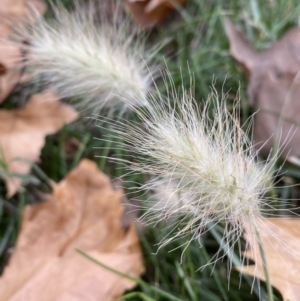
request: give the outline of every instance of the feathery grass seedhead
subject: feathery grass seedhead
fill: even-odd
[[[78,104],[82,109],[89,109],[97,113],[103,108],[114,109],[121,106],[124,108],[124,102],[120,101],[119,97],[125,97],[137,105],[145,105],[147,91],[151,82],[150,75],[147,65],[149,56],[144,47],[143,39],[137,29],[125,14],[120,13],[121,8],[117,5],[113,10],[106,2],[99,4],[99,9],[95,4],[83,7],[76,3],[74,12],[68,12],[62,5],[52,6],[56,19],[49,19],[41,18],[27,29],[19,29],[19,35],[27,43],[22,47],[28,54],[27,65],[40,81],[51,84],[60,97],[80,97],[81,99]]]
[[[122,121],[117,125],[113,125],[113,131],[121,135],[126,144],[128,149],[140,155],[140,161],[134,163],[127,161],[132,171],[151,175],[155,177],[141,188],[156,191],[158,201],[154,201],[143,217],[149,224],[169,218],[177,232],[174,236],[167,237],[161,241],[160,246],[164,245],[179,237],[192,233],[192,239],[196,239],[210,227],[219,222],[223,223],[225,229],[223,241],[230,249],[235,244],[246,229],[255,234],[257,226],[263,220],[263,212],[270,209],[270,204],[266,202],[265,193],[272,187],[272,171],[274,160],[261,164],[257,162],[257,155],[246,132],[241,129],[236,115],[227,111],[224,99],[220,100],[214,91],[201,111],[197,105],[191,93],[186,92],[180,97],[173,91],[168,97],[168,101],[164,103],[162,99],[153,100],[150,106],[137,111],[145,126],[126,125]],[[208,116],[212,108],[213,116]]]

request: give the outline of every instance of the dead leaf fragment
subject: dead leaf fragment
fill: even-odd
[[[80,147],[81,145],[81,143],[77,138],[73,137],[67,137],[64,142],[64,150],[67,156],[71,158],[74,158],[74,156]]]
[[[19,158],[23,158],[32,162],[38,162],[40,151],[44,144],[46,135],[53,134],[59,130],[63,125],[71,122],[77,119],[78,113],[69,106],[62,104],[54,95],[49,92],[37,94],[32,96],[30,101],[23,108],[15,110],[0,110],[0,158],[7,166],[7,172],[25,175],[30,171],[30,163],[15,159]],[[21,179],[16,177],[6,177],[5,180],[7,187],[9,197],[15,194],[21,185]]]
[[[225,19],[225,30],[230,43],[230,52],[233,57],[243,68],[249,79],[248,87],[247,91],[250,103],[259,111],[255,114],[254,133],[254,140],[257,147],[266,157],[274,146],[279,117],[281,113],[284,121],[280,129],[280,146],[284,146],[283,157],[290,156],[300,157],[300,144],[299,146],[300,134],[300,101],[299,97],[300,93],[300,28],[295,28],[286,33],[281,40],[280,40],[267,50],[263,52],[258,52],[250,45],[241,32],[236,29],[229,19]]]
[[[16,26],[24,25],[29,22],[33,22],[35,18],[44,13],[46,9],[46,4],[38,0],[0,0],[0,103],[4,101],[19,81],[21,76],[22,54],[18,46],[10,40]]]
[[[46,9],[46,4],[39,0],[0,0],[0,22],[7,22],[16,21],[19,23],[26,23],[30,21],[33,22],[34,18],[45,13]]]
[[[20,77],[20,71],[18,67],[20,63],[21,59],[21,52],[19,48],[11,42],[9,40],[9,36],[11,33],[11,29],[7,26],[0,23],[0,103],[4,101],[18,82]]]
[[[134,287],[135,283],[110,272],[100,267],[77,253],[74,249],[80,249],[90,256],[119,271],[135,277],[139,276],[144,271],[138,238],[133,222],[128,229],[124,229],[121,220],[123,209],[121,202],[123,194],[121,190],[114,191],[108,177],[98,170],[96,164],[88,160],[83,160],[65,179],[55,186],[53,195],[48,195],[45,202],[34,206],[28,206],[24,209],[22,226],[14,253],[0,280],[0,301],[7,301],[78,301],[86,300],[95,301],[109,301],[122,295],[124,291]]]
[[[172,1],[166,0],[126,0],[126,3],[134,17],[137,21],[143,28],[150,27],[155,25],[164,19],[169,12],[173,9]],[[175,0],[174,2],[179,5],[183,5],[187,0]]]
[[[300,281],[298,277],[300,274],[300,234],[299,230],[300,224],[300,219],[271,218],[266,220],[260,228],[260,230],[266,254],[269,272],[272,285],[280,291],[285,301],[298,301],[300,294]],[[265,280],[265,277],[262,263],[259,255],[258,244],[244,254],[245,256],[255,261],[257,266],[252,265],[237,269],[244,273]]]

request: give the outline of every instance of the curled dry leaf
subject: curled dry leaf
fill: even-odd
[[[155,25],[164,19],[169,12],[172,11],[173,7],[172,2],[173,2],[179,5],[183,5],[187,0],[172,0],[174,1],[166,0],[126,0],[126,3],[134,17],[141,26],[145,28]]]
[[[120,296],[126,290],[134,287],[135,283],[100,267],[77,253],[75,249],[80,249],[97,260],[121,272],[136,278],[144,271],[139,243],[133,222],[125,230],[122,224],[121,219],[123,212],[121,201],[123,194],[122,190],[114,191],[108,177],[98,170],[96,164],[88,160],[83,160],[65,179],[55,186],[53,194],[46,197],[46,201],[40,204],[26,207],[23,214],[22,226],[14,253],[0,280],[0,301],[7,301],[72,301],[92,300],[99,301],[110,301]]]
[[[46,5],[42,2],[38,0],[0,0],[0,103],[4,101],[18,82],[19,82],[21,74],[20,65],[22,58],[21,51],[17,45],[9,40],[14,31],[13,27],[23,25],[23,26],[28,22],[34,21],[33,16],[37,17],[39,14],[43,14],[46,9]],[[35,12],[30,15],[30,10]]]
[[[295,28],[286,33],[283,38],[276,43],[268,50],[261,52],[256,51],[248,42],[240,31],[237,30],[229,19],[225,19],[225,30],[230,43],[230,52],[233,57],[242,67],[246,73],[249,79],[248,87],[247,91],[250,103],[259,111],[255,114],[254,133],[254,138],[257,148],[261,148],[261,154],[267,156],[276,142],[276,132],[279,124],[280,133],[279,146],[284,147],[283,156],[300,156],[300,130],[296,128],[300,127],[300,76],[299,72],[300,68],[300,28]],[[282,125],[278,122],[280,114],[282,114]]]
[[[299,230],[300,224],[300,220],[298,219],[272,218],[274,219],[266,219],[265,223],[260,228],[260,232],[262,236],[263,243],[266,253],[268,268],[270,276],[271,284],[280,291],[285,301],[298,301],[300,294],[300,282],[299,278],[300,270],[300,234]],[[261,259],[255,256],[259,254],[258,245],[253,245],[253,248],[245,253],[245,256],[255,261],[256,265],[252,265],[241,268],[238,269],[244,273],[265,280],[265,276]]]
[[[53,134],[59,130],[64,124],[69,123],[77,119],[78,114],[74,109],[67,105],[62,104],[54,95],[49,92],[37,94],[32,96],[30,101],[23,108],[15,110],[0,110],[0,158],[6,167],[5,173],[12,173],[24,175],[30,171],[30,163],[16,159],[22,158],[32,162],[38,162],[40,151],[44,144],[46,135]],[[21,185],[21,179],[17,177],[6,175],[5,180],[7,187],[9,197],[15,194]]]

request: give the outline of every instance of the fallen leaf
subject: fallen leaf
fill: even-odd
[[[44,13],[46,9],[46,4],[38,0],[0,0],[0,103],[4,101],[19,81],[21,77],[21,70],[20,66],[22,62],[22,54],[17,44],[10,41],[10,38],[13,33],[16,26],[24,25],[29,22],[33,22],[35,18]]]
[[[37,0],[0,0],[0,22],[11,22],[11,20],[24,23],[31,22],[33,21],[33,17],[37,17],[42,14],[46,11],[46,5],[44,2]]]
[[[126,3],[134,17],[137,21],[143,28],[150,27],[155,25],[164,19],[169,12],[173,10],[172,1],[168,0],[126,0]],[[179,5],[183,5],[187,0],[175,0],[174,2]]]
[[[254,133],[254,139],[257,149],[259,149],[262,155],[267,156],[272,148],[274,147],[279,117],[281,113],[283,120],[282,127],[279,128],[280,132],[279,146],[284,148],[282,156],[300,156],[300,148],[299,144],[300,136],[300,131],[298,128],[300,124],[300,103],[299,99],[300,91],[300,74],[298,74],[300,69],[300,28],[295,28],[286,33],[283,37],[268,50],[261,52],[256,51],[247,41],[241,32],[236,29],[229,19],[225,19],[225,30],[230,43],[230,53],[233,57],[242,67],[246,73],[249,79],[248,87],[247,91],[250,103],[259,111],[255,114]]]
[[[4,101],[11,92],[20,79],[20,71],[18,67],[22,58],[20,49],[13,43],[9,41],[9,36],[11,33],[11,29],[6,25],[0,24],[0,103]]]
[[[0,281],[0,301],[7,301],[80,301],[84,300],[97,301],[110,301],[122,295],[125,290],[133,288],[135,283],[100,267],[77,253],[74,249],[79,249],[99,261],[117,270],[133,277],[139,277],[144,270],[139,243],[133,221],[128,229],[124,229],[121,220],[123,209],[121,202],[123,191],[119,190],[114,191],[108,177],[99,171],[96,164],[88,160],[83,160],[65,179],[55,186],[53,194],[46,197],[46,201],[37,205],[26,207],[23,214],[22,228],[17,241],[16,247]]]
[[[19,158],[23,158],[32,162],[38,162],[40,151],[44,144],[46,135],[53,134],[57,132],[64,124],[69,123],[77,119],[78,113],[69,106],[62,104],[54,95],[49,92],[44,93],[36,94],[32,96],[30,101],[23,108],[15,110],[0,110],[0,152],[1,160],[5,162],[8,173],[14,173],[24,175],[30,171],[30,163],[15,159]],[[10,177],[5,177],[8,193],[9,198],[17,192],[21,185],[21,179],[17,177],[12,176]]]
[[[300,274],[300,234],[299,230],[300,224],[300,219],[270,218],[272,219],[266,219],[265,223],[260,227],[260,231],[265,249],[271,284],[280,291],[285,301],[298,301],[300,294],[300,282],[298,277]],[[265,277],[262,262],[259,255],[258,245],[254,245],[250,250],[245,253],[245,256],[255,261],[257,266],[252,265],[241,268],[237,269],[246,274],[265,280]]]

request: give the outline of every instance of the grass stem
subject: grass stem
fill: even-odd
[[[269,272],[267,263],[267,259],[265,250],[262,238],[258,229],[256,229],[256,236],[258,243],[262,261],[265,277],[266,284],[269,301],[274,301],[272,285],[271,284]]]

